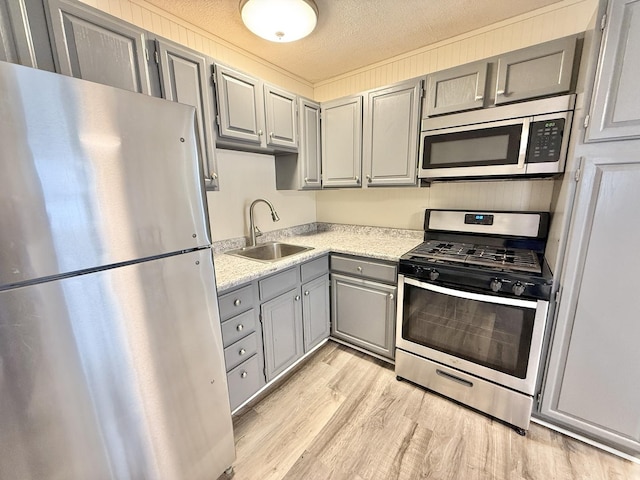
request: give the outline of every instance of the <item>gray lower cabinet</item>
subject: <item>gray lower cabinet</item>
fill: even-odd
[[[328,256],[324,256],[258,281],[261,303],[261,318],[263,333],[265,360],[265,373],[267,381],[270,381],[289,367],[305,353],[329,336],[330,313],[329,308]]]
[[[264,338],[265,358],[265,370],[267,381],[272,380],[304,354],[302,319],[302,307],[299,289],[295,288],[261,305],[261,318]]]
[[[419,78],[367,92],[364,110],[363,152],[363,172],[365,178],[364,187],[415,185],[417,180],[418,138],[422,98],[423,78]]]
[[[157,58],[159,64],[163,98],[195,107],[196,111],[196,125],[200,147],[205,186],[210,189],[218,189],[218,179],[215,154],[215,134],[213,121],[215,117],[214,94],[211,79],[211,70],[212,60],[204,55],[166,40],[156,40]]]
[[[360,187],[362,171],[362,129],[363,125],[362,110],[362,96],[357,95],[321,104],[322,112],[321,134],[322,142],[322,187]]]
[[[638,92],[637,83],[640,72],[640,2],[636,0],[609,0],[607,18],[601,50],[588,128],[585,141],[599,141],[640,137],[640,96]]]
[[[429,116],[480,108],[484,107],[489,61],[483,60],[428,74],[425,107],[425,115]]]
[[[262,331],[258,316],[258,304],[255,284],[249,284],[219,297],[219,306],[222,335],[231,409],[234,410],[265,385],[263,349],[262,342]]]
[[[157,93],[151,87],[148,65],[146,59],[146,31],[74,1],[60,0],[48,0],[48,4],[51,32],[57,58],[57,70],[63,74],[140,93],[149,94]]]
[[[369,260],[337,256],[333,255],[331,261],[332,330],[331,335],[335,338],[386,358],[393,359],[395,346],[395,321],[397,282],[397,271],[395,265]]]
[[[316,279],[303,284],[302,289],[303,332],[304,334],[304,351],[308,352],[322,341],[330,335],[330,326],[329,275],[325,274]]]
[[[640,309],[637,298],[637,274],[640,269],[640,256],[637,251],[640,240],[640,224],[637,220],[640,201],[640,159],[637,153],[640,145],[638,140],[589,146],[583,164],[567,246],[562,296],[560,301],[542,400],[541,413],[557,424],[632,454],[640,454]]]

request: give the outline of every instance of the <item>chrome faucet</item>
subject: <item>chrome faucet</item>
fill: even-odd
[[[254,214],[254,207],[257,203],[261,202],[266,203],[269,207],[271,211],[271,216],[274,223],[280,220],[278,215],[275,210],[273,206],[268,200],[262,199],[257,199],[251,203],[250,208],[250,246],[256,246],[256,237],[263,235],[259,228],[255,225]]]

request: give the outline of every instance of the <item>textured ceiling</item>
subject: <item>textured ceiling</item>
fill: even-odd
[[[239,0],[146,0],[150,3],[280,67],[310,82],[315,83],[394,56],[561,1],[557,0],[315,0],[319,11],[318,26],[311,35],[297,42],[277,44],[261,39],[247,30],[242,23],[239,10]]]

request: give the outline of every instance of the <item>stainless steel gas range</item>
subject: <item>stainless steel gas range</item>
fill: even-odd
[[[399,267],[396,348],[396,373],[399,379],[406,379],[513,425],[520,434],[524,435],[529,426],[552,283],[551,273],[544,259],[549,217],[547,213],[515,212],[483,212],[444,210],[426,210],[425,215],[425,242],[401,257]]]

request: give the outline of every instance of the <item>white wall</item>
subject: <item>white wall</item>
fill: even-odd
[[[317,193],[317,220],[323,222],[390,227],[412,229],[422,229],[425,208],[543,211],[549,211],[554,184],[553,180],[532,180],[528,181],[462,182],[433,183],[429,188],[410,188],[346,189],[334,191],[322,191]]]
[[[257,225],[264,232],[280,229],[316,221],[316,201],[315,192],[277,191],[275,185],[275,160],[273,156],[225,150],[217,150],[217,157],[220,191],[208,192],[207,196],[213,241],[240,237],[249,235],[249,205],[257,198],[267,199],[273,204],[281,220],[273,223],[268,206],[262,204],[256,205],[254,211]]]

